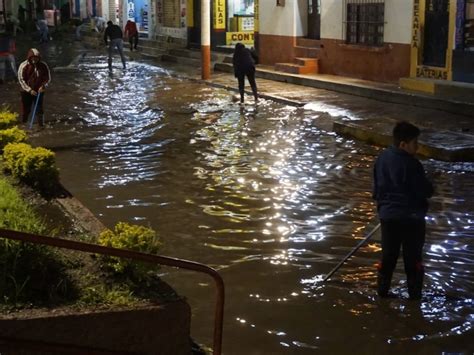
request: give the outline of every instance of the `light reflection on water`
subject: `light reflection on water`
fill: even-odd
[[[65,185],[109,227],[118,221],[129,221],[149,225],[158,231],[165,243],[163,254],[203,262],[219,269],[226,282],[227,291],[224,352],[229,354],[326,353],[376,353],[409,349],[421,354],[445,351],[472,351],[474,232],[473,196],[474,184],[472,165],[424,161],[426,168],[441,173],[436,177],[437,191],[429,216],[426,255],[427,272],[425,294],[421,305],[404,300],[406,287],[401,263],[392,286],[398,298],[380,301],[375,295],[375,263],[381,253],[376,240],[361,248],[353,259],[338,272],[332,281],[322,285],[321,280],[354,246],[376,222],[370,192],[372,163],[379,149],[342,138],[315,125],[319,115],[314,106],[305,109],[289,107],[263,100],[259,106],[241,108],[233,102],[230,93],[168,76],[168,71],[149,65],[131,64],[126,72],[116,69],[111,77],[105,69],[103,58],[92,58],[90,64],[83,65],[81,74],[56,86],[54,90],[70,93],[50,114],[58,121],[35,139],[40,144],[56,147],[58,162]],[[206,277],[165,269],[162,276],[189,299],[193,307],[193,335],[198,341],[211,344],[213,286]],[[65,107],[75,107],[65,120],[63,111]],[[346,117],[357,117],[357,112],[345,112]]]

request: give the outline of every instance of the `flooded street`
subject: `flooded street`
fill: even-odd
[[[171,71],[149,64],[130,62],[126,71],[121,71],[117,57],[113,74],[109,76],[105,56],[88,55],[75,73],[54,73],[53,82],[45,98],[47,129],[32,132],[31,142],[55,150],[63,184],[109,228],[121,220],[149,226],[156,230],[164,243],[162,254],[203,263],[218,269],[226,284],[226,300],[223,348],[224,354],[394,354],[403,351],[419,354],[440,354],[444,352],[472,353],[474,333],[474,164],[448,163],[430,160],[422,161],[428,171],[435,172],[436,193],[429,212],[425,262],[427,271],[423,300],[419,303],[407,301],[403,267],[400,259],[393,283],[397,298],[380,300],[375,293],[375,264],[380,256],[380,245],[374,240],[364,247],[325,284],[320,280],[378,223],[371,195],[372,164],[380,148],[344,138],[323,129],[317,123],[325,114],[308,108],[294,108],[263,99],[257,107],[249,104],[242,108],[232,100],[232,93],[170,75]],[[161,276],[191,303],[192,309],[192,337],[199,343],[211,346],[215,295],[213,280],[195,273],[163,268]],[[2,101],[15,104],[19,97],[14,84],[11,91],[2,89]]]

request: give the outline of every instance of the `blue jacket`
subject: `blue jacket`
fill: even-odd
[[[391,146],[382,152],[376,160],[373,173],[373,198],[376,200],[379,217],[382,220],[404,219],[408,218],[423,219],[426,215],[428,208],[428,203],[427,199],[433,195],[433,186],[426,178],[422,164],[413,156],[401,149]]]

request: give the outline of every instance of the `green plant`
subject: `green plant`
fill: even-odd
[[[65,270],[67,264],[62,257],[51,248],[0,238],[0,297],[3,302],[13,305],[20,303],[32,303],[36,304],[53,303],[73,297],[75,293],[75,288]],[[30,206],[25,203],[6,179],[0,177],[0,228],[10,229],[37,234],[44,234],[46,229],[45,225],[36,215]]]
[[[57,188],[59,184],[59,171],[55,164],[55,154],[51,151],[42,147],[34,148],[27,144],[23,143],[9,143],[4,147],[3,156],[5,169],[11,172],[13,176],[26,183],[38,189],[43,192],[50,192]]]
[[[98,243],[103,246],[111,247],[136,251],[145,253],[156,254],[161,246],[160,242],[155,231],[149,228],[143,226],[133,225],[124,222],[120,222],[115,226],[114,231],[108,230],[103,231],[99,236]],[[156,268],[154,265],[135,261],[127,259],[114,257],[100,257],[105,267],[112,270],[117,274],[125,274],[129,273],[132,276],[140,278],[146,274],[147,272]]]
[[[96,284],[98,285],[87,286],[81,290],[81,295],[79,301],[86,305],[98,305],[129,306],[135,304],[138,300],[134,296],[132,291],[125,286],[117,286],[109,287],[102,284]]]
[[[2,149],[9,143],[21,143],[25,141],[26,141],[27,136],[25,131],[15,126],[11,128],[0,130],[0,150],[4,150]]]
[[[3,107],[0,111],[0,129],[4,129],[9,128],[13,126],[17,123],[18,114],[10,112],[8,109],[4,108]]]

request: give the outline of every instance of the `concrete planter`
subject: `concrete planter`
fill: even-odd
[[[191,354],[190,324],[191,314],[189,305],[184,300],[179,300],[157,306],[143,306],[131,309],[74,312],[59,310],[46,310],[42,312],[37,311],[33,314],[26,311],[9,316],[5,316],[0,319],[0,335],[10,340],[4,344],[0,337],[0,353],[5,354],[22,354],[27,355],[64,354],[67,348],[67,353],[80,354],[124,353],[131,354]]]

